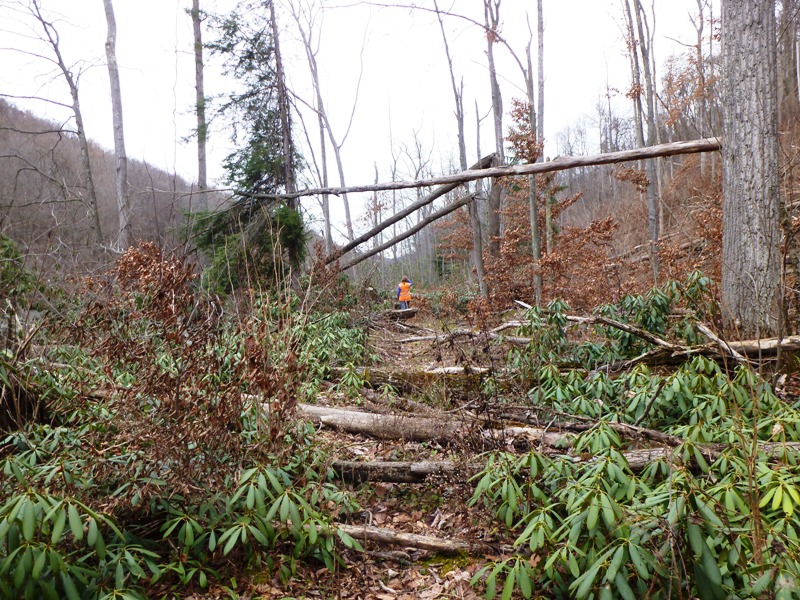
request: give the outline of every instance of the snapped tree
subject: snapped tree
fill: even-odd
[[[256,198],[256,194],[294,193],[294,166],[298,159],[292,142],[290,113],[277,48],[277,28],[271,0],[243,0],[229,15],[214,18],[212,23],[218,37],[208,45],[212,52],[222,58],[226,74],[239,83],[219,109],[230,123],[235,150],[224,159],[228,181],[238,192],[231,204],[217,211],[196,213],[192,228],[197,245],[213,257],[211,266],[204,275],[207,288],[224,292],[252,282],[279,281],[291,269],[297,270],[304,254],[305,238],[302,218],[293,199],[265,201]]]

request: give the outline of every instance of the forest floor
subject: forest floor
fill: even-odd
[[[261,581],[255,576],[245,597],[286,598],[330,598],[360,600],[400,600],[450,598],[479,599],[481,590],[470,585],[471,578],[486,561],[500,557],[489,552],[484,556],[447,555],[426,550],[377,544],[359,539],[366,552],[345,551],[345,565],[333,575],[322,567],[315,571],[309,567],[286,585],[275,580]],[[438,476],[421,483],[396,483],[372,482],[343,484],[356,496],[362,510],[350,520],[356,525],[366,524],[393,531],[486,544],[487,548],[497,548],[513,540],[505,539],[494,518],[478,506],[468,506],[474,486],[467,478]],[[373,316],[370,323],[371,346],[378,358],[375,368],[408,375],[447,367],[488,368],[499,358],[485,341],[460,337],[442,342],[434,340],[407,342],[406,338],[436,335],[446,339],[449,332],[470,326],[455,319],[440,320],[424,309],[412,320],[396,321]],[[466,397],[429,382],[402,395],[364,387],[361,393],[348,395],[332,385],[318,397],[317,404],[351,408],[364,412],[440,418],[444,420],[480,410],[477,392]],[[321,428],[317,438],[334,459],[350,461],[405,461],[450,460],[460,463],[473,461],[485,449],[474,444],[380,439]]]

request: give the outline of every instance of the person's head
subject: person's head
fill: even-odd
[[[406,283],[410,282],[409,281],[408,277],[403,277],[402,280],[402,282]]]

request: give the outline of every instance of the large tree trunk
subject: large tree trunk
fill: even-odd
[[[120,79],[116,55],[116,25],[112,0],[104,0],[104,5],[108,29],[107,40],[105,46],[109,73],[112,107],[115,154],[117,163],[115,184],[118,210],[118,235],[116,245],[116,249],[121,252],[125,251],[129,247],[131,239],[131,223],[130,204],[127,183],[127,159],[125,147]]]
[[[725,0],[722,5],[723,112],[725,144],[723,150],[723,199],[722,306],[726,326],[741,336],[762,337],[779,333],[780,246],[779,211],[779,178],[777,124],[777,84],[775,10],[775,0]]]
[[[198,170],[198,187],[201,192],[207,190],[207,171],[206,148],[208,130],[205,113],[204,67],[202,33],[201,22],[200,0],[192,0],[191,18],[193,26],[195,67],[197,138]],[[200,196],[199,209],[208,209],[206,193],[201,193]]]

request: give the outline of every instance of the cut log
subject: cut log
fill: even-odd
[[[367,481],[377,481],[391,483],[422,483],[431,478],[445,477],[463,484],[484,469],[486,465],[478,462],[463,463],[455,461],[435,461],[404,462],[394,461],[373,461],[369,462],[349,461],[335,461],[332,466],[336,475],[344,480],[359,483]],[[652,448],[629,450],[622,453],[633,472],[640,472],[653,462],[669,459],[674,455],[675,447],[654,447]],[[800,443],[786,443],[760,442],[758,450],[768,458],[780,457],[786,450],[800,453]],[[706,459],[713,462],[728,446],[719,444],[697,446]],[[596,458],[588,456],[571,456],[564,454],[553,455],[554,460],[567,460],[576,464],[592,462]]]
[[[412,318],[416,315],[419,309],[415,307],[414,308],[402,309],[396,309],[382,312],[382,315],[384,318],[394,320],[404,320]]]
[[[381,461],[364,462],[360,461],[334,461],[332,467],[337,476],[345,480],[360,483],[368,481],[374,481],[398,483],[421,483],[429,478],[440,477],[456,478],[462,483],[483,469],[484,465],[479,463],[460,463],[453,461],[425,461],[415,462]]]
[[[389,370],[370,367],[357,367],[356,371],[366,387],[377,389],[390,386],[400,393],[408,393],[438,384],[453,392],[464,396],[468,396],[479,391],[485,374],[489,370],[482,368],[466,366],[462,367],[447,367],[418,371]],[[347,371],[342,368],[335,368],[331,370],[332,379],[340,379]]]
[[[482,542],[451,539],[444,539],[432,536],[398,532],[388,529],[365,525],[336,524],[337,528],[360,542],[368,541],[384,545],[390,545],[415,548],[445,554],[456,555],[460,554],[474,556],[483,556],[496,551],[489,545]]]
[[[300,416],[316,424],[350,433],[365,435],[379,439],[394,439],[411,441],[474,442],[480,440],[493,446],[524,442],[526,446],[541,444],[553,447],[566,443],[572,434],[533,427],[521,427],[513,426],[493,428],[477,419],[448,416],[439,418],[367,413],[353,410],[321,406],[300,404],[298,410]]]

